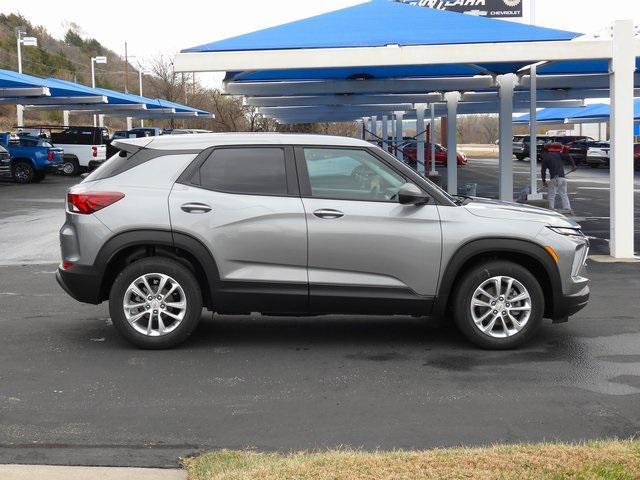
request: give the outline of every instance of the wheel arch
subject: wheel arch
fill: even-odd
[[[171,258],[183,264],[193,272],[201,287],[204,302],[205,306],[212,306],[215,287],[219,280],[217,265],[209,250],[198,240],[188,234],[172,232],[168,230],[137,230],[120,233],[114,236],[105,243],[96,257],[95,266],[101,272],[100,301],[108,299],[111,286],[117,275],[124,266],[140,259],[155,256]]]
[[[16,163],[23,162],[29,163],[35,170],[36,168],[36,161],[33,159],[28,157],[24,157],[20,156],[22,157],[12,157],[11,159],[11,163],[12,165]]]
[[[562,286],[559,271],[551,257],[541,245],[525,240],[506,238],[486,238],[468,242],[460,247],[451,257],[440,282],[438,294],[434,305],[433,314],[440,317],[444,316],[449,306],[453,291],[463,273],[476,264],[484,261],[496,259],[513,261],[528,269],[540,283],[545,297],[545,317],[553,317],[555,308],[559,304],[558,299],[562,294]]]

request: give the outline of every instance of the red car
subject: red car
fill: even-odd
[[[417,155],[417,142],[413,141],[409,141],[401,145],[400,149],[404,154],[405,162],[412,166],[415,166]],[[447,162],[447,148],[435,143],[435,162],[436,166],[446,166]],[[431,143],[425,143],[425,156],[424,160],[425,166],[429,166],[431,157]],[[467,164],[467,157],[463,154],[457,151],[457,166],[463,166]]]

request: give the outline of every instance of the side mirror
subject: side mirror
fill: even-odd
[[[407,205],[423,205],[429,202],[429,197],[418,187],[412,183],[406,183],[401,186],[398,195],[398,199],[400,204]]]

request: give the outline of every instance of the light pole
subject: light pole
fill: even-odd
[[[26,31],[25,27],[20,26],[16,28],[16,36],[18,67],[18,73],[22,73],[22,61],[21,46],[37,46],[37,37],[29,37],[25,36],[27,32]],[[22,127],[24,122],[24,109],[23,105],[16,105],[17,126]]]
[[[96,63],[101,64],[106,64],[107,62],[107,57],[105,56],[98,56],[96,57],[91,57],[91,70],[92,88],[96,88],[95,79],[95,65]],[[93,121],[94,127],[97,126],[97,117],[95,113],[93,116]]]
[[[143,75],[147,75],[151,73],[150,71],[149,71],[141,69],[138,70],[139,76],[139,94],[141,98],[143,95],[142,91],[143,91],[142,85],[143,87],[142,81]],[[144,119],[140,118],[140,127],[144,127]]]

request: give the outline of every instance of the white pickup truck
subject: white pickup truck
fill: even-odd
[[[61,168],[62,172],[66,175],[76,175],[84,171],[90,170],[98,166],[106,160],[106,147],[105,143],[108,136],[107,130],[103,127],[66,127],[60,131],[51,131],[50,135],[52,145],[64,149],[64,162]]]

